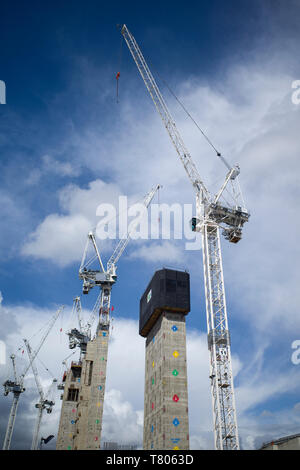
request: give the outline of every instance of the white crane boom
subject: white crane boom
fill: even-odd
[[[120,240],[116,247],[107,264],[107,270],[109,271],[114,264],[115,266],[121,256],[130,240],[131,236],[139,222],[139,220],[136,220],[135,223],[131,224],[130,229],[128,229],[128,232],[126,237],[121,239]],[[148,208],[157,190],[158,191],[160,187],[158,183],[144,198],[143,203],[146,208]]]
[[[83,281],[83,293],[87,294],[94,285],[104,286],[110,289],[117,279],[116,273],[117,263],[130,240],[131,236],[139,222],[139,220],[135,220],[130,226],[126,235],[122,238],[121,238],[108,261],[106,271],[104,268],[99,251],[97,247],[95,236],[93,232],[89,232],[87,241],[79,270],[79,276]],[[146,194],[143,200],[144,207],[148,208],[156,192],[161,187],[158,183]],[[101,270],[93,270],[87,269],[95,259],[98,259]],[[96,253],[91,259],[87,260],[88,247],[91,242]],[[101,299],[100,304],[100,311],[103,306]]]
[[[61,312],[64,308],[64,306],[60,306],[50,321],[50,322],[35,351],[32,351],[32,360],[34,360],[39,352],[46,339],[50,332],[54,324]],[[30,361],[24,372],[22,373],[21,378],[23,380],[26,374],[30,368],[31,367],[31,363]]]
[[[44,395],[43,391],[39,377],[38,373],[37,368],[34,361],[34,356],[33,358],[31,347],[28,340],[24,338],[24,342],[27,352],[31,366],[34,376],[38,392],[39,392],[40,398],[42,400],[44,400]]]
[[[140,73],[166,128],[191,182],[196,191],[196,198],[197,218],[192,218],[192,226],[194,231],[201,232],[202,236],[203,263],[204,273],[207,323],[208,335],[208,346],[210,354],[210,372],[215,448],[219,450],[228,449],[239,449],[239,441],[236,414],[231,361],[230,343],[228,326],[222,263],[219,230],[222,225],[224,237],[234,243],[240,241],[243,224],[248,221],[249,215],[246,209],[239,206],[237,202],[241,196],[241,192],[233,189],[233,198],[236,204],[233,208],[221,205],[219,201],[228,183],[233,183],[240,172],[237,165],[231,169],[226,160],[218,153],[218,155],[229,170],[224,183],[214,199],[206,188],[200,176],[192,159],[185,146],[138,45],[127,27],[123,25],[121,31]]]

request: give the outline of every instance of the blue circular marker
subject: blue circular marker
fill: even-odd
[[[178,329],[176,325],[173,325],[172,328],[173,332],[176,332]]]
[[[179,421],[176,417],[173,421],[173,425],[176,427],[181,423]]]

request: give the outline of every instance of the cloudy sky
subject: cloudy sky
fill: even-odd
[[[163,186],[153,203],[194,204],[194,192],[116,25],[126,23],[138,42],[167,102],[185,143],[209,189],[214,193],[223,181],[226,170],[206,141],[169,92],[166,84],[171,88],[228,161],[241,164],[240,180],[246,205],[252,215],[237,246],[222,240],[223,260],[229,322],[231,332],[238,424],[243,449],[256,449],[262,442],[300,431],[300,352],[295,349],[300,339],[299,290],[299,154],[300,101],[293,83],[300,78],[299,53],[300,6],[298,0],[191,1],[181,4],[167,0],[162,3],[152,2],[151,10],[139,2],[114,2],[111,6],[91,0],[80,2],[1,2],[0,37],[2,46],[0,76],[6,85],[6,105],[1,105],[0,238],[1,344],[6,346],[6,360],[0,364],[1,382],[12,375],[9,354],[16,353],[19,373],[27,363],[21,339],[29,338],[34,346],[59,305],[65,305],[64,313],[57,321],[41,352],[37,364],[45,389],[54,377],[60,379],[64,369],[62,362],[69,354],[66,332],[76,321],[71,315],[72,299],[81,293],[78,271],[88,231],[100,223],[96,211],[99,204],[110,203],[117,207],[119,195],[128,196],[130,202],[140,201],[155,183]],[[191,278],[191,311],[187,318],[187,346],[191,449],[209,449],[213,447],[211,404],[209,386],[202,252],[186,250],[186,239],[155,240],[132,240],[118,263],[118,281],[113,290],[114,326],[110,345],[102,440],[141,444],[143,415],[144,341],[138,334],[139,300],[155,270],[165,266],[189,270]],[[21,398],[12,443],[14,449],[30,448],[38,394],[31,374],[25,381],[26,391]],[[45,416],[41,434],[56,434],[61,403],[57,392],[53,414]],[[3,441],[12,397],[0,397],[0,436]],[[92,291],[81,300],[87,316],[99,293]],[[110,256],[114,243],[98,242],[104,261]],[[120,72],[118,101],[116,93],[116,72]],[[134,365],[128,372],[126,365],[130,359]],[[56,448],[53,439],[48,448]]]

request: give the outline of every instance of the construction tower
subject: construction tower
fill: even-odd
[[[60,387],[64,389],[62,407],[57,441],[56,450],[95,450],[100,449],[100,445],[102,426],[102,421],[105,387],[107,357],[109,333],[108,329],[98,329],[96,337],[87,343],[86,353],[80,362],[72,362],[70,370],[64,374],[63,383]]]
[[[188,403],[185,317],[190,310],[190,292],[189,273],[167,269],[157,270],[140,300],[140,313],[139,332],[141,336],[146,337],[145,364],[144,420],[143,450],[155,449],[166,450],[189,450],[189,444]]]

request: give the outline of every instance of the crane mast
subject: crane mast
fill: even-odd
[[[202,234],[202,244],[208,340],[208,346],[210,357],[210,373],[213,419],[214,441],[216,450],[239,450],[239,441],[231,360],[230,341],[227,316],[225,293],[220,242],[220,227],[225,238],[231,242],[237,243],[241,238],[243,224],[248,221],[249,215],[244,206],[237,179],[239,172],[238,164],[231,168],[223,157],[218,154],[229,171],[221,188],[216,196],[212,197],[204,184],[192,159],[186,148],[150,70],[136,41],[125,24],[120,31],[124,38],[141,75],[187,174],[196,192],[196,207],[197,217],[192,219],[192,230]],[[225,189],[231,184],[234,205],[229,207],[220,202]]]

